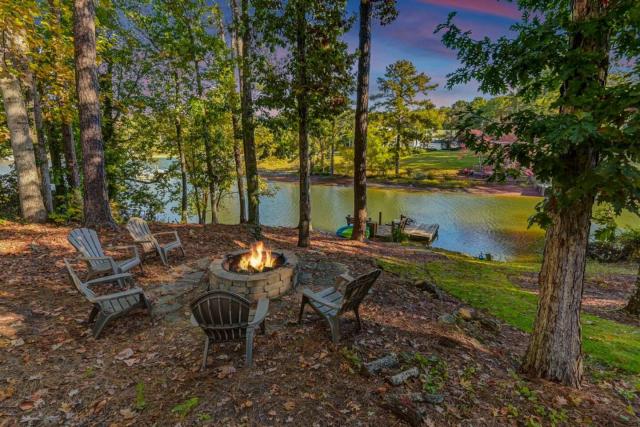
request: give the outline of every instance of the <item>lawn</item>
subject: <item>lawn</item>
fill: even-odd
[[[515,284],[511,278],[523,274],[537,271],[539,267],[537,263],[497,262],[483,261],[457,254],[447,253],[445,259],[432,261],[424,265],[407,264],[394,259],[379,260],[384,269],[412,279],[430,278],[441,288],[456,298],[476,308],[483,309],[494,316],[519,329],[530,333],[532,329],[537,307],[537,295],[530,290],[522,288]],[[583,347],[587,355],[587,361],[590,366],[601,365],[634,374],[640,373],[640,328],[601,318],[594,315],[582,313]],[[595,263],[587,268],[587,274],[597,274],[603,271],[613,271]],[[621,266],[614,270],[627,273],[634,272],[630,267]]]
[[[476,165],[479,161],[477,156],[468,150],[460,150],[458,151],[423,151],[413,154],[402,156],[400,164],[400,178],[395,178],[393,168],[387,169],[386,174],[379,174],[372,178],[383,180],[388,182],[413,184],[446,188],[465,187],[469,185],[468,181],[457,179],[458,170]],[[297,171],[298,165],[297,159],[293,160],[270,158],[259,161],[260,169],[269,172],[289,173]],[[350,160],[340,154],[335,156],[335,174],[348,176],[352,174],[352,165]]]

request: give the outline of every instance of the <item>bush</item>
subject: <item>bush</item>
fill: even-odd
[[[0,219],[15,220],[20,217],[20,204],[18,190],[17,175],[13,167],[8,174],[0,175]]]

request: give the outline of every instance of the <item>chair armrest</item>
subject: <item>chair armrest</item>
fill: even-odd
[[[144,294],[141,288],[139,288],[135,287],[127,290],[94,298],[93,297],[93,302],[97,302],[109,300],[117,298],[123,297],[140,294]]]
[[[131,279],[132,275],[129,273],[123,273],[119,274],[111,275],[90,280],[84,283],[85,286],[90,286],[96,284],[101,284],[110,283],[118,281],[122,279]]]
[[[254,317],[252,321],[248,323],[248,328],[258,327],[265,319],[268,313],[269,300],[266,298],[261,298],[258,302],[256,310]]]
[[[111,266],[112,271],[113,273],[117,273],[118,269],[117,265],[113,257],[109,256],[93,257],[81,256],[77,259],[88,262],[95,261],[108,261]]]
[[[308,288],[304,288],[303,291],[303,295],[312,300],[323,305],[339,310],[341,309],[341,305],[338,305],[331,302],[319,296]]]
[[[166,235],[173,234],[179,241],[179,235],[178,237],[177,231],[170,231],[166,232],[152,233],[153,236]]]
[[[336,287],[339,287],[354,280],[356,280],[348,273],[344,273],[336,277]]]

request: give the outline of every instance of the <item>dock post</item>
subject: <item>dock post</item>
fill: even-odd
[[[379,218],[378,225],[382,225],[382,213],[383,212],[379,211]]]

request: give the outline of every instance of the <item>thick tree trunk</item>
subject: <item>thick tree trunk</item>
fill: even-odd
[[[241,22],[242,64],[242,127],[247,185],[248,211],[248,222],[254,226],[256,235],[259,235],[259,227],[260,223],[259,212],[259,178],[257,164],[255,144],[252,90],[253,86],[251,77],[252,55],[251,29],[249,19],[249,0],[242,0],[241,5]]]
[[[636,316],[640,315],[640,266],[635,281],[635,290],[624,309],[628,313]]]
[[[365,238],[367,215],[367,183],[366,174],[367,166],[366,157],[367,147],[368,113],[371,33],[372,0],[360,0],[360,9],[359,50],[355,122],[354,147],[354,219],[352,239],[361,241]]]
[[[540,292],[537,315],[530,343],[524,358],[522,370],[530,375],[560,382],[573,387],[580,387],[583,369],[581,346],[580,312],[592,207],[596,195],[586,195],[569,206],[563,206],[550,213],[551,224],[547,228],[543,261],[539,277]],[[609,36],[606,32],[589,30],[589,33],[573,33],[571,40],[571,49],[583,55],[585,51],[592,53],[596,73],[589,76],[582,73],[568,78],[563,85],[561,96],[570,101],[572,97],[596,84],[605,86],[609,61]],[[571,176],[581,176],[596,165],[597,157],[590,149],[570,149],[562,156],[567,169],[575,173],[564,181],[554,180],[553,193],[568,194],[579,184]],[[589,21],[600,18],[608,3],[600,0],[573,0],[571,4],[573,21]],[[570,102],[561,108],[560,114],[572,114],[577,109]]]
[[[51,179],[49,165],[49,161],[47,153],[47,146],[43,123],[42,111],[38,86],[34,76],[32,82],[31,93],[33,105],[33,115],[36,132],[36,137],[34,140],[34,145],[37,163],[40,172],[41,190],[45,207],[48,213],[53,213],[53,204],[51,188]]]
[[[299,226],[298,247],[308,247],[310,243],[311,210],[310,187],[310,165],[308,123],[307,67],[306,58],[306,33],[307,29],[305,11],[305,5],[300,1],[297,8],[296,31],[297,81],[297,99],[299,154]]]
[[[579,386],[582,375],[582,367],[580,312],[583,289],[584,272],[586,263],[586,249],[588,241],[593,198],[589,198],[571,208],[553,215],[551,224],[546,232],[543,262],[539,276],[539,287],[540,291],[538,311],[530,343],[524,361],[523,368],[524,372],[575,387]]]
[[[73,128],[71,122],[64,120],[61,125],[62,127],[62,134],[64,146],[64,153],[66,169],[67,182],[72,192],[80,194],[80,188],[81,184],[79,171],[76,153],[76,149]]]
[[[33,142],[31,137],[27,111],[25,102],[18,79],[4,70],[0,76],[0,90],[2,94],[7,124],[9,129],[12,149],[18,180],[19,197],[22,216],[27,222],[45,222],[47,218],[47,213],[42,196],[39,176],[35,158]]]
[[[95,15],[94,4],[92,0],[74,0],[73,26],[78,106],[80,121],[80,133],[83,155],[84,191],[84,222],[86,226],[95,227],[106,226],[112,228],[116,227],[110,208],[106,181],[104,151],[101,128],[101,124],[98,83],[96,71],[96,60]]]

